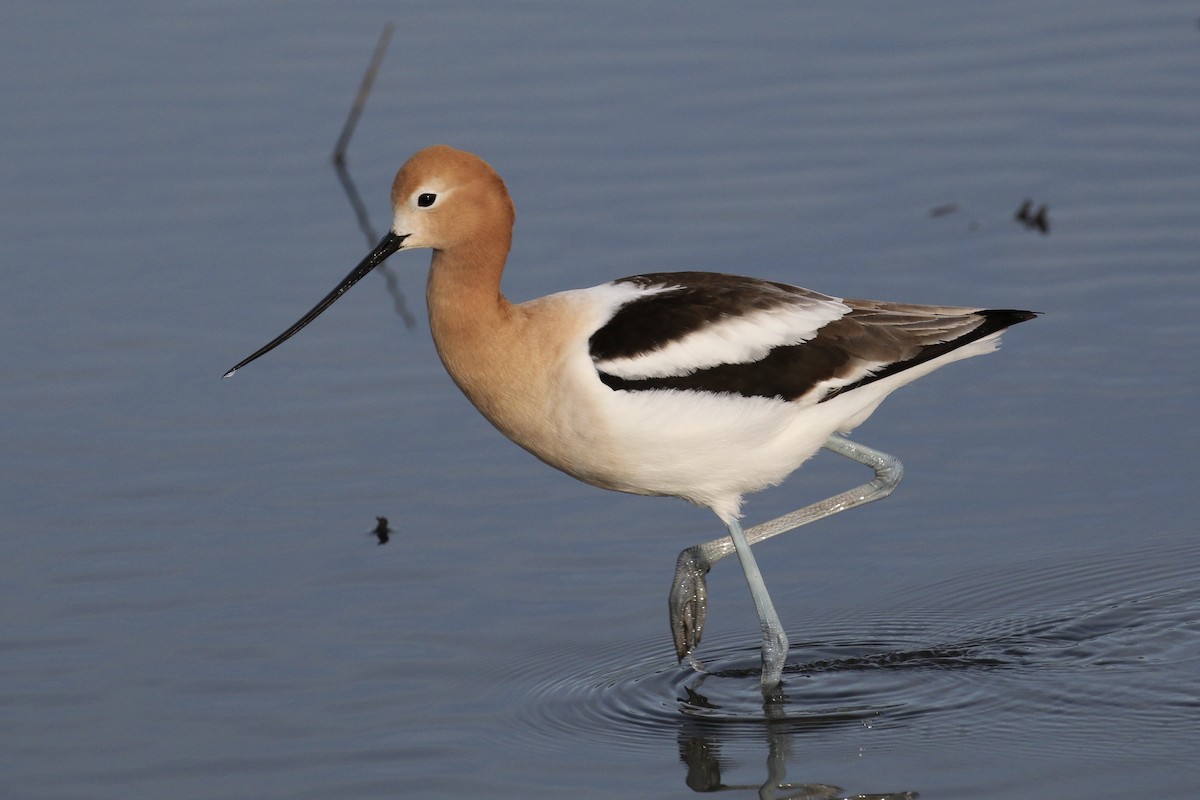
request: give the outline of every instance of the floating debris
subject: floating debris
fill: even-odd
[[[377,521],[377,525],[371,533],[378,538],[378,545],[384,545],[389,541],[391,530],[388,525],[388,521],[386,517],[376,517]]]
[[[368,211],[347,168],[346,152],[360,116],[364,108],[396,24],[389,21],[385,26],[344,125],[331,156],[335,172],[370,247],[379,239],[370,221]],[[407,302],[394,271],[384,263],[380,267],[385,278],[387,289],[392,298],[395,312],[409,330],[415,329],[416,319],[407,307]]]
[[[1044,235],[1049,234],[1048,206],[1044,203],[1034,212],[1033,207],[1033,200],[1026,199],[1015,214],[1013,218],[1028,228],[1038,230]]]
[[[959,210],[959,204],[955,202],[950,202],[937,205],[929,209],[928,216],[932,218],[936,218],[949,215],[955,213]]]

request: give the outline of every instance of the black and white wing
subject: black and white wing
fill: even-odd
[[[638,275],[616,281],[643,290],[622,305],[589,339],[590,354],[601,381],[614,391],[676,390],[819,402],[920,365],[1036,316],[1033,312],[919,305],[840,299],[797,287],[751,278],[713,273],[685,272]]]

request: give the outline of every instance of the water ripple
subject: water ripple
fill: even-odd
[[[523,734],[544,744],[569,736],[632,749],[696,727],[718,730],[723,738],[759,737],[765,725],[774,733],[822,734],[846,728],[908,729],[932,743],[983,731],[1007,733],[1018,739],[1034,725],[1054,732],[1053,745],[1062,752],[1082,752],[1133,734],[1128,725],[1178,729],[1179,737],[1158,737],[1167,747],[1196,733],[1200,706],[1193,680],[1200,657],[1200,590],[1163,570],[1146,585],[1041,610],[962,623],[933,617],[826,620],[817,637],[794,641],[784,674],[783,697],[765,704],[757,686],[759,651],[742,636],[705,642],[703,667],[664,665],[662,642],[655,640],[610,650],[580,673],[578,651],[543,652],[513,668],[526,677],[514,705],[521,708]],[[1066,582],[1082,584],[1116,572],[1109,565],[1082,565]],[[992,591],[1013,593],[1012,575],[998,575]],[[1127,720],[1123,730],[1106,730],[1101,723],[1106,716]],[[973,608],[988,590],[972,582]],[[1026,571],[1022,580],[1027,586],[1045,577]],[[1045,753],[1046,737],[1033,737],[1040,752]]]

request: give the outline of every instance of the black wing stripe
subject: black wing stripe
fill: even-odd
[[[615,390],[637,391],[667,389],[795,400],[825,382],[861,374],[868,365],[885,365],[853,382],[830,390],[818,403],[928,361],[1037,315],[1029,311],[991,310],[934,313],[931,307],[890,305],[859,302],[850,314],[823,327],[810,342],[774,348],[763,358],[753,363],[725,364],[698,370],[687,375],[656,378],[626,379],[602,372],[598,373],[602,383]]]
[[[589,338],[589,352],[594,361],[603,361],[635,357],[652,352],[722,319],[789,305],[800,299],[832,299],[797,287],[750,278],[713,273],[680,272],[645,274],[620,279],[615,283],[630,283],[644,288],[661,287],[667,289],[635,299],[619,308],[608,322]]]
[[[845,368],[850,359],[849,353],[833,348],[818,348],[809,343],[774,348],[763,358],[756,362],[719,365],[698,370],[687,375],[636,379],[627,379],[600,372],[600,380],[612,389],[629,391],[667,389],[786,399],[798,398],[823,381],[835,376]]]

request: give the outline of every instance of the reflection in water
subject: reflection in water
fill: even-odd
[[[394,30],[394,23],[389,21],[385,26],[362,81],[358,92],[332,154],[332,160],[338,178],[354,211],[359,226],[367,239],[368,247],[374,247],[379,239],[370,221],[368,211],[346,166],[346,152]],[[388,291],[392,298],[395,311],[410,331],[415,327],[416,319],[408,309],[405,296],[400,288],[394,271],[385,263],[378,266],[385,277]]]
[[[752,789],[764,798],[912,798],[920,787],[862,787],[885,794],[861,794],[819,781],[788,780],[788,772],[801,770],[792,750],[861,748],[865,738],[891,730],[935,748],[955,739],[1050,727],[1056,736],[1027,739],[1040,756],[1068,756],[1118,744],[1130,731],[1097,725],[1097,715],[1137,721],[1161,733],[1166,744],[1194,737],[1195,702],[1190,680],[1162,681],[1162,669],[1193,675],[1195,654],[1200,643],[1200,588],[1176,575],[1168,558],[1162,568],[1137,577],[1124,565],[1123,579],[1143,586],[1026,613],[951,623],[928,617],[826,620],[821,639],[796,642],[791,649],[781,691],[764,701],[757,684],[759,668],[757,648],[716,641],[708,665],[661,670],[661,649],[649,643],[640,653],[614,647],[588,674],[569,674],[579,663],[578,653],[538,654],[517,668],[525,674],[534,662],[545,679],[517,703],[527,716],[524,732],[545,743],[599,739],[608,747],[642,749],[672,737],[684,768],[683,782],[696,793]],[[1040,570],[1017,564],[1012,572],[998,571],[990,587],[968,577],[938,587],[976,608],[979,594],[992,598],[1047,582]],[[1074,574],[1057,576],[1061,584],[1104,585],[1103,576],[1120,565],[1080,564]],[[747,752],[764,754],[765,765],[747,775]],[[740,781],[727,778],[736,763]]]
[[[851,797],[861,800],[872,798],[879,800],[917,798],[918,793],[910,791],[890,792],[878,794],[849,794],[842,787],[821,783],[795,783],[787,781],[787,765],[792,755],[792,745],[797,733],[795,725],[799,723],[807,731],[840,726],[858,718],[852,715],[811,716],[800,720],[787,718],[788,698],[778,689],[774,695],[763,701],[763,721],[758,727],[766,741],[767,748],[765,780],[759,784],[728,784],[723,781],[721,759],[723,738],[728,732],[728,724],[689,717],[685,717],[679,727],[677,737],[680,760],[687,768],[685,783],[692,791],[706,793],[724,791],[755,789],[760,798],[775,800],[810,798],[814,800],[838,800]],[[711,702],[697,691],[687,688],[688,703],[695,707],[715,708]]]
[[[354,209],[360,227],[372,247],[378,240],[369,219],[367,210],[343,161],[334,159],[335,170],[350,202]],[[404,322],[406,327],[411,330],[416,326],[416,319],[407,307],[406,299],[399,285],[394,270],[384,262],[377,267],[385,276],[387,289],[392,298],[395,312]]]
[[[686,785],[697,793],[755,790],[760,798],[775,800],[809,799],[814,800],[842,800],[849,797],[858,800],[906,800],[919,797],[918,793],[909,791],[874,794],[851,794],[841,787],[818,783],[789,783],[786,779],[786,767],[791,754],[791,736],[769,722],[764,729],[767,742],[766,779],[762,784],[727,784],[723,782],[721,772],[721,738],[711,725],[685,723],[680,729],[678,742],[680,759],[687,767]]]

